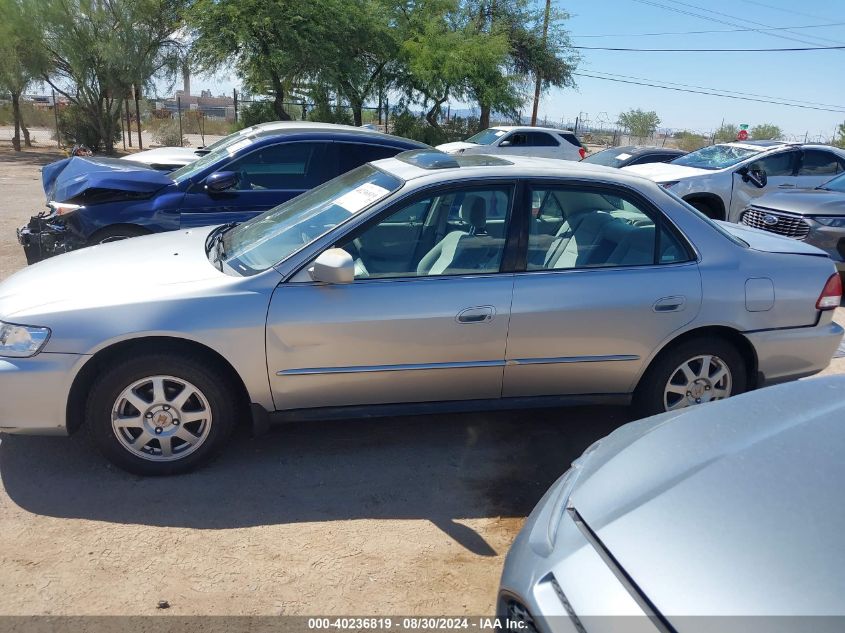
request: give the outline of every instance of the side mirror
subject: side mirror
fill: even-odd
[[[230,171],[220,171],[211,174],[206,178],[205,187],[209,192],[222,192],[232,188],[238,184],[240,177],[238,173]]]
[[[742,178],[743,182],[749,182],[755,186],[762,189],[766,186],[768,181],[766,172],[764,170],[757,168],[750,169],[747,167],[743,167],[737,172]]]
[[[354,281],[354,262],[352,256],[343,249],[336,248],[332,248],[325,251],[316,258],[312,267],[307,270],[313,281],[325,283],[338,284],[350,283]]]
[[[509,140],[504,140],[499,143],[499,147],[508,147],[512,145],[512,142]]]

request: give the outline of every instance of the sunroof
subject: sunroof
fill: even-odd
[[[402,152],[396,156],[399,160],[423,169],[429,170],[481,166],[499,166],[514,164],[509,161],[497,157],[486,155],[450,155],[438,150],[430,149],[422,149]]]

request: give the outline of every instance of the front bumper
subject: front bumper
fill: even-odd
[[[17,229],[18,242],[22,245],[28,264],[33,264],[53,256],[84,246],[84,241],[73,234],[62,219],[52,215],[40,214],[32,217],[27,225]]]
[[[78,370],[88,357],[83,355],[42,352],[30,358],[12,358],[0,357],[0,432],[19,434],[46,435],[67,435],[66,414],[68,398],[72,381]]]
[[[832,316],[828,312],[822,314],[823,323],[814,327],[784,329],[745,333],[748,339],[754,347],[758,358],[759,387],[780,383],[812,375],[824,370],[829,364],[843,337],[843,328],[831,320]]]

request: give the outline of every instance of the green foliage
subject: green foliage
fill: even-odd
[[[735,141],[739,132],[739,128],[737,125],[730,123],[723,123],[714,133],[714,142],[720,143]]]
[[[841,148],[845,148],[845,122],[839,125],[838,131],[838,135],[833,139],[832,143],[836,146]]]
[[[753,126],[750,131],[750,137],[755,140],[778,140],[782,135],[782,131],[780,127],[774,124],[767,123]]]
[[[263,123],[276,121],[277,117],[271,101],[255,101],[241,108],[238,113],[239,127],[244,128]]]
[[[95,152],[99,151],[108,145],[102,135],[102,126],[94,123],[88,115],[80,106],[73,104],[62,109],[59,115],[59,134],[61,142],[66,146],[85,145]],[[111,145],[119,141],[121,137],[120,122],[118,118],[119,113],[114,113],[110,128],[112,132]]]
[[[96,130],[108,153],[112,153],[115,125],[133,86],[137,94],[153,76],[172,76],[184,47],[173,36],[182,25],[182,13],[189,0],[45,0],[39,0],[36,15],[43,33],[45,50],[49,51],[50,71],[47,78],[52,87],[78,107],[77,114],[87,119],[86,127]]]
[[[655,111],[645,111],[638,108],[636,109],[631,109],[626,112],[619,114],[618,120],[618,124],[627,130],[631,136],[643,139],[651,137],[655,132],[661,121],[659,117]]]
[[[391,133],[423,142],[433,146],[442,143],[461,140],[473,135],[479,131],[479,120],[475,118],[452,118],[446,123],[437,127],[430,126],[424,116],[416,115],[406,108],[396,108],[391,115]]]
[[[684,151],[691,152],[706,146],[709,144],[709,140],[702,135],[687,131],[682,131],[674,134],[675,143],[676,147]]]

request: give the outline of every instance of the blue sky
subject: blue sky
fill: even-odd
[[[554,122],[571,122],[582,112],[594,123],[602,119],[613,122],[621,111],[636,107],[657,111],[665,127],[709,132],[723,122],[754,124],[772,122],[794,137],[830,137],[839,123],[845,122],[845,50],[744,53],[644,53],[583,50],[579,73],[612,73],[648,83],[656,80],[791,100],[829,104],[843,112],[827,112],[672,91],[578,76],[576,89],[554,90],[544,96],[539,113]],[[574,45],[640,48],[770,48],[845,45],[845,1],[819,0],[655,0],[556,0],[555,4],[571,14],[568,26]],[[791,31],[743,32],[668,35],[641,37],[633,34],[820,25],[832,25]],[[214,78],[194,78],[193,93],[204,87],[229,94],[238,81],[224,73]],[[613,37],[585,37],[610,33]],[[540,7],[544,0],[534,0]]]

